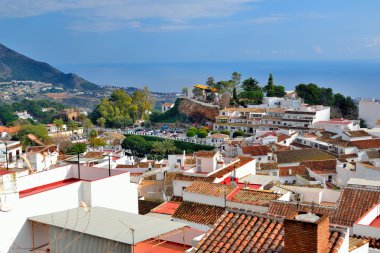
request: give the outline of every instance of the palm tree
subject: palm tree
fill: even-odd
[[[168,139],[161,141],[162,142],[158,141],[153,143],[153,151],[162,155],[168,155],[168,154],[173,152],[177,149],[173,141],[171,140],[167,140]]]
[[[53,123],[56,127],[58,131],[58,132],[62,130],[64,123],[62,119],[60,117],[59,119],[55,119],[54,118]]]
[[[78,129],[78,126],[76,122],[72,120],[69,121],[67,126],[68,130],[72,132],[73,135],[74,133],[74,131]]]

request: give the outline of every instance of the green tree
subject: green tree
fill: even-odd
[[[214,88],[216,84],[216,83],[213,77],[208,77],[207,82],[206,80],[206,85]]]
[[[197,133],[197,137],[202,139],[207,137],[208,135],[207,131],[203,129],[199,130]]]
[[[89,143],[92,147],[96,147],[105,146],[107,145],[106,141],[102,138],[95,137],[91,137],[89,141]]]
[[[368,128],[368,127],[365,120],[361,118],[359,119],[360,121],[360,127],[363,128]]]
[[[38,138],[43,142],[47,141],[49,139],[48,132],[45,126],[43,125],[37,124],[39,125],[23,125],[20,130],[14,137],[17,141],[18,139],[24,147],[37,145],[28,137],[28,134],[32,134]]]
[[[231,80],[233,84],[233,88],[235,88],[235,90],[239,89],[239,87],[241,83],[241,74],[237,73],[238,72],[233,72],[231,76]]]
[[[99,117],[101,118],[98,118],[96,122],[97,122],[98,125],[102,128],[104,128],[106,124],[106,119],[103,117]]]
[[[274,97],[276,96],[275,87],[272,74],[270,74],[268,79],[268,83],[266,87],[265,85],[266,96],[269,97]]]
[[[78,126],[76,122],[72,120],[70,120],[67,124],[67,129],[72,132],[73,135],[74,133],[75,132],[73,131],[78,130],[79,127]]]
[[[61,131],[63,128],[64,123],[62,119],[60,117],[59,119],[55,119],[54,118],[53,123],[56,127],[58,131]]]
[[[248,77],[250,78],[244,80],[242,84],[242,87],[243,91],[247,92],[254,91],[261,91],[261,87],[259,86],[259,82],[255,79],[251,77]]]
[[[188,95],[188,88],[187,87],[183,87],[182,90],[182,96],[183,94],[186,98]]]
[[[220,132],[221,134],[230,135],[230,131],[226,130],[223,130]]]
[[[234,86],[233,91],[232,101],[235,102],[238,100],[238,96],[236,86],[235,88]]]
[[[245,136],[245,133],[243,131],[239,130],[235,131],[233,134],[233,138],[244,136]]]
[[[86,118],[83,123],[83,128],[85,133],[88,134],[90,129],[94,126],[93,125],[90,119]]]
[[[87,148],[85,143],[76,143],[72,145],[69,150],[68,154],[73,155],[81,154],[85,152],[86,152]]]
[[[92,129],[89,133],[89,137],[91,138],[95,138],[98,137],[98,132],[94,129]]]
[[[261,90],[258,90],[254,91],[244,91],[239,94],[239,98],[244,101],[251,103],[261,103],[263,99],[263,92]]]
[[[132,136],[127,136],[123,141],[121,145],[123,149],[130,150],[131,150],[132,154],[140,156],[145,154],[150,153],[151,149],[152,149],[151,144],[146,141],[143,137],[134,135],[130,135]]]
[[[153,142],[152,146],[152,150],[156,153],[163,155],[169,154],[174,152],[177,149],[173,141],[171,140],[166,139],[162,141],[159,141]]]
[[[275,88],[275,91],[276,97],[284,97],[286,94],[284,86],[280,86],[281,85],[273,87]]]
[[[196,132],[192,130],[188,130],[187,134],[185,135],[190,138],[195,136],[196,134]]]

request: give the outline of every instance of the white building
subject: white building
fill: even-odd
[[[29,119],[33,119],[33,117],[25,110],[26,111],[15,112],[15,113],[18,117],[20,119],[25,119],[23,120]]]
[[[166,103],[162,104],[162,112],[164,113],[174,107],[174,103]]]
[[[380,118],[380,103],[373,100],[363,100],[359,102],[359,118],[364,120],[368,127],[369,128],[374,128],[377,124],[377,122]]]
[[[0,190],[1,209],[0,216],[0,223],[4,229],[0,230],[0,252],[17,253],[30,252],[40,246],[39,242],[33,241],[32,226],[27,220],[29,217],[76,208],[83,202],[90,207],[93,206],[100,206],[127,212],[138,213],[137,192],[137,186],[130,182],[130,174],[116,171],[112,171],[112,176],[109,176],[108,170],[101,168],[81,166],[79,170],[78,165],[68,165],[65,166],[35,173],[29,174],[25,171],[11,171],[0,178],[3,187]]]
[[[217,147],[221,146],[224,142],[225,140],[229,139],[229,136],[224,134],[216,133],[211,135],[210,135],[206,137],[206,144],[212,146]]]
[[[0,141],[0,162],[3,168],[13,168],[18,167],[18,163],[20,158],[22,154],[22,146],[19,141]]]
[[[352,131],[359,130],[360,128],[360,122],[355,120],[349,120],[341,118],[337,118],[339,119],[335,119],[320,121],[318,121],[313,124],[313,127],[318,128],[322,128],[326,131],[332,132],[337,134],[341,134],[345,131]]]

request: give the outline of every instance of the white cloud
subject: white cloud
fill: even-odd
[[[323,49],[319,46],[314,46],[314,48],[313,48],[315,53],[319,54],[323,53]]]
[[[274,15],[266,17],[262,17],[248,20],[246,22],[250,23],[259,24],[266,24],[275,23],[280,21],[287,20],[288,18],[288,16],[284,15],[280,14],[282,15]]]
[[[251,8],[248,4],[259,0],[187,0],[185,1],[177,0],[93,0],[0,0],[0,18],[18,18],[36,16],[51,13],[64,13],[73,17],[73,23],[68,27],[78,30],[88,30],[103,31],[128,28],[136,28],[133,22],[137,22],[140,27],[144,20],[155,19],[159,19],[164,25],[160,28],[163,30],[172,30],[185,29],[190,28],[188,24],[177,25],[178,23],[203,18],[221,18],[233,15],[240,12]]]
[[[374,37],[371,41],[371,42],[366,45],[367,48],[376,48],[380,47],[380,36],[376,36],[378,37]]]

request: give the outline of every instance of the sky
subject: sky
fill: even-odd
[[[367,61],[380,62],[380,16],[378,12],[380,8],[380,1],[369,0],[198,0],[32,0],[0,0],[0,43],[34,59],[47,62],[55,66],[62,67],[64,71],[71,72],[70,65],[74,70],[80,70],[79,65],[105,65],[155,63],[182,63],[271,61]],[[85,73],[85,76],[97,82],[98,77]]]

